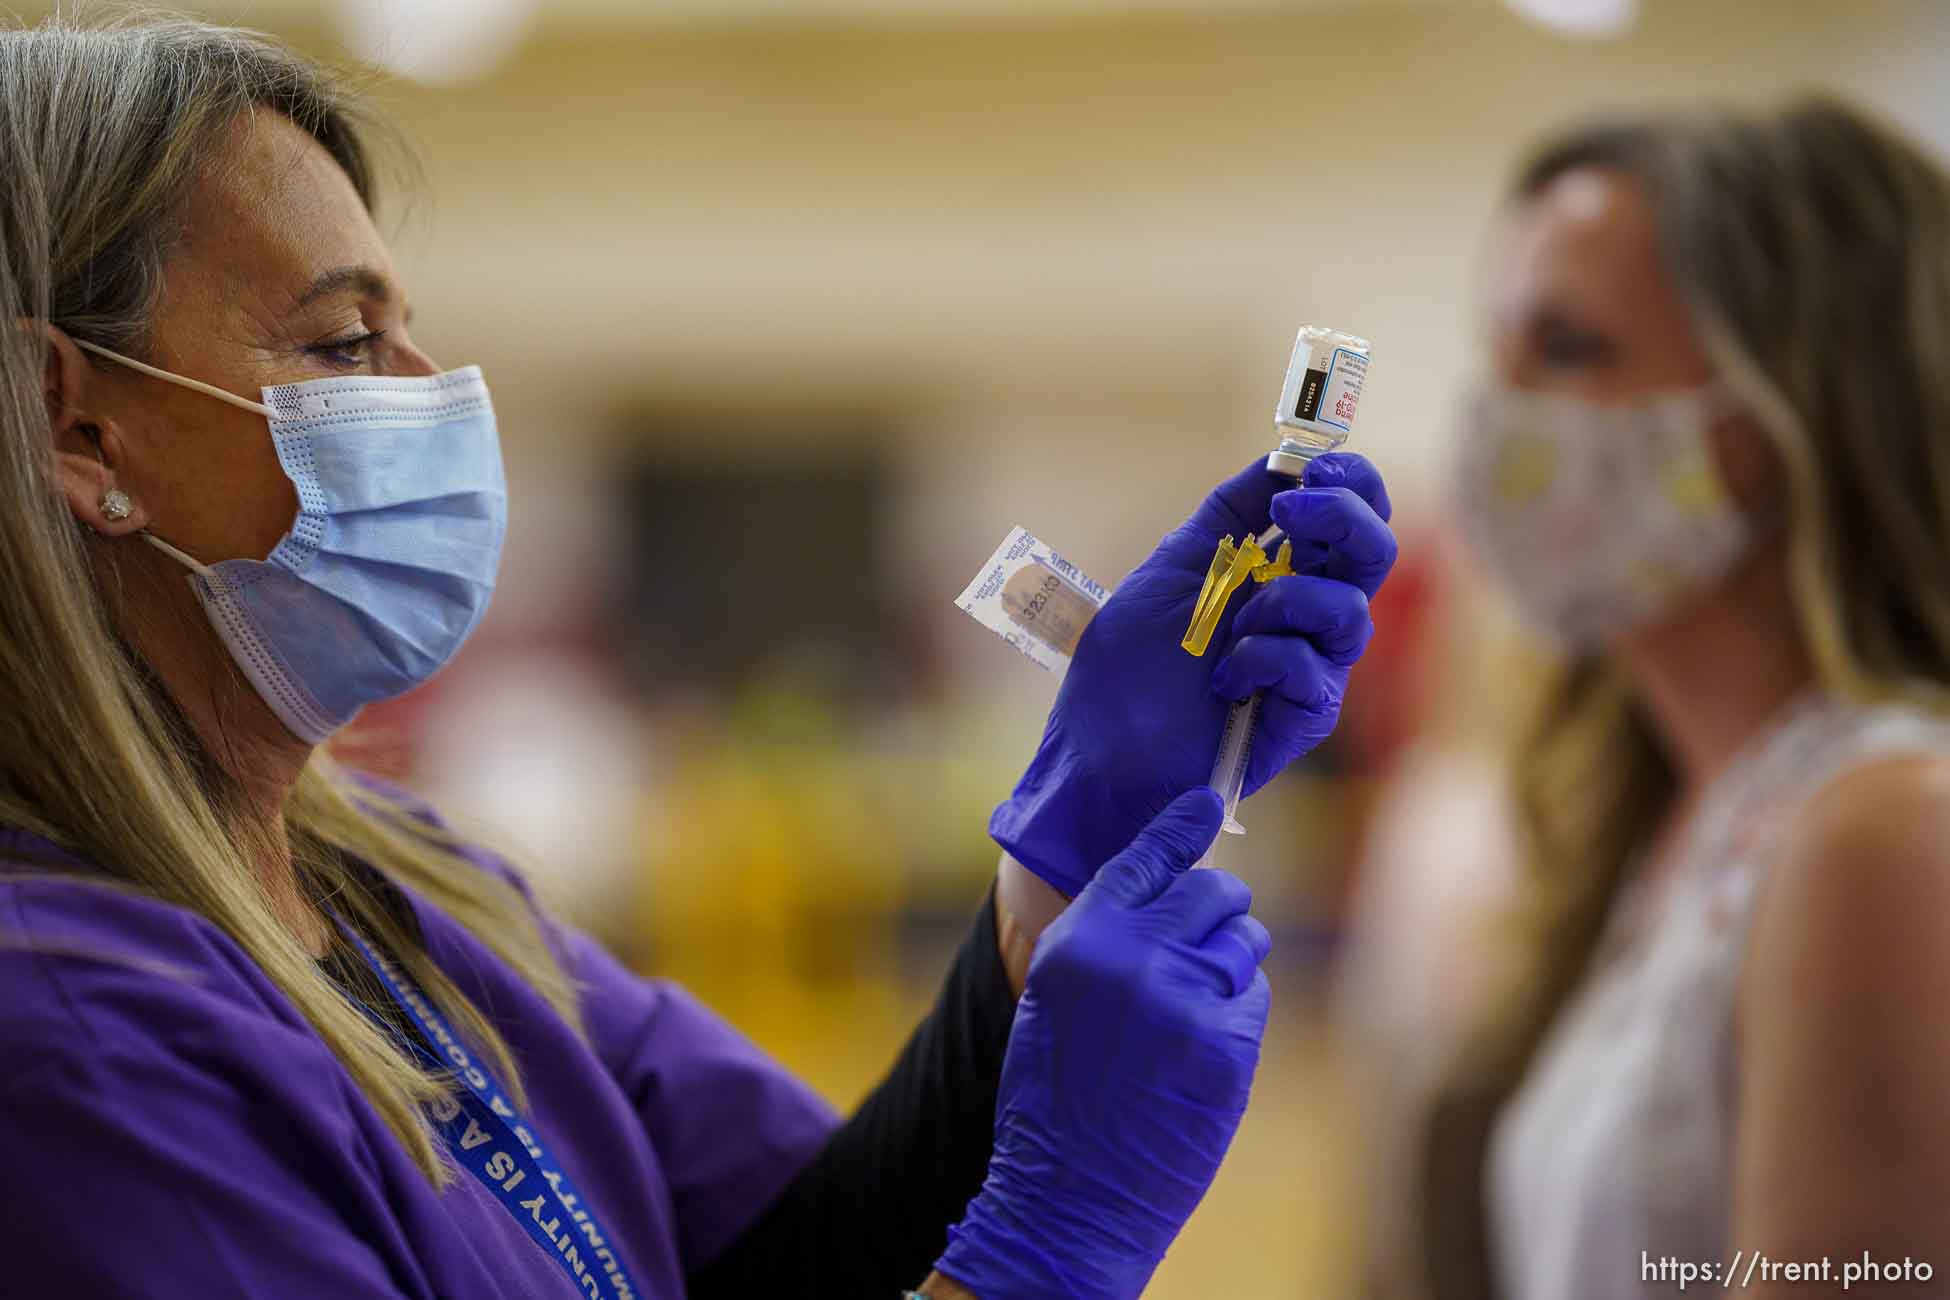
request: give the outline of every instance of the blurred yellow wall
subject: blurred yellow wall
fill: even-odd
[[[950,599],[1010,524],[1023,522],[1107,582],[1121,575],[1208,484],[1261,450],[1294,326],[1323,320],[1370,333],[1378,355],[1357,436],[1412,507],[1438,487],[1450,399],[1478,358],[1470,304],[1485,219],[1513,159],[1538,131],[1598,107],[1833,86],[1865,99],[1950,148],[1950,7],[1932,0],[1825,3],[1653,0],[1639,29],[1617,42],[1572,42],[1532,29],[1487,0],[1477,4],[1353,4],[1207,21],[1189,14],[986,24],[668,26],[542,26],[511,64],[472,87],[391,91],[400,121],[425,153],[433,204],[401,242],[427,342],[442,356],[486,363],[518,466],[562,475],[624,429],[620,412],[645,396],[759,408],[785,440],[800,409],[863,400],[891,415],[906,481],[902,551],[918,611],[952,627]],[[994,640],[955,626],[941,636],[980,697],[1016,701],[1030,730],[1052,687]]]
[[[631,413],[659,401],[739,414],[760,439],[817,437],[835,421],[794,422],[804,412],[859,406],[885,423],[900,472],[900,593],[934,629],[966,690],[1031,736],[1054,686],[995,640],[962,627],[950,599],[1011,524],[1025,524],[1107,583],[1122,575],[1209,484],[1262,449],[1294,326],[1320,320],[1369,333],[1377,354],[1355,444],[1383,463],[1410,527],[1440,482],[1450,402],[1479,355],[1470,304],[1485,222],[1512,161],[1539,131],[1601,107],[1834,87],[1868,101],[1950,150],[1950,6],[1935,0],[1650,0],[1637,28],[1616,41],[1568,41],[1525,24],[1492,0],[1344,0],[1060,5],[1039,21],[1015,4],[964,2],[933,22],[928,4],[823,3],[636,5],[581,0],[543,5],[526,40],[486,79],[454,86],[382,85],[380,94],[426,163],[425,200],[399,232],[399,255],[418,304],[417,337],[450,364],[479,360],[493,381],[519,494],[575,493],[632,430]],[[518,498],[504,591],[491,618],[511,618],[549,570],[561,513],[524,511]],[[335,30],[326,0],[236,0],[189,7],[262,25],[330,54]]]

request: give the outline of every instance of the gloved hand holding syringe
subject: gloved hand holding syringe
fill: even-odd
[[[1301,480],[1314,457],[1340,447],[1350,434],[1369,359],[1370,345],[1365,338],[1318,326],[1303,326],[1297,337],[1274,420],[1282,442],[1267,458],[1267,470]],[[1291,545],[1277,523],[1236,543],[1229,534],[1219,544],[1181,645],[1192,655],[1203,656],[1232,595],[1249,578],[1259,583],[1294,574]],[[1256,692],[1234,705],[1227,719],[1209,783],[1225,803],[1224,833],[1244,834],[1235,814],[1243,792],[1262,696]],[[1215,840],[1196,866],[1211,866],[1219,840]]]
[[[960,607],[1062,681],[1035,756],[989,825],[1002,854],[993,899],[997,941],[1006,953],[1032,946],[1010,1043],[989,1176],[936,1268],[980,1295],[1135,1296],[1204,1191],[1243,1114],[1271,999],[1263,964],[1272,938],[1250,914],[1251,890],[1232,872],[1185,870],[1213,839],[1222,801],[1194,788],[1205,780],[1222,733],[1230,735],[1213,781],[1235,803],[1327,738],[1339,716],[1349,674],[1373,632],[1368,605],[1396,558],[1387,492],[1375,467],[1355,453],[1319,454],[1343,441],[1352,418],[1367,346],[1344,337],[1315,353],[1305,331],[1278,417],[1293,435],[1269,463],[1260,459],[1218,485],[1112,592],[1021,527],[1013,530],[956,601]],[[1289,541],[1269,564],[1261,544],[1270,517]],[[1228,614],[1227,599],[1251,575],[1264,579],[1257,593]]]
[[[1348,674],[1373,632],[1367,605],[1396,559],[1388,495],[1378,470],[1359,454],[1327,450],[1347,436],[1367,348],[1358,338],[1305,329],[1276,416],[1285,439],[1272,458],[1260,457],[1220,484],[1112,590],[1087,578],[1078,566],[1021,528],[1014,529],[956,600],[962,609],[1062,680],[1036,755],[990,821],[990,835],[1011,859],[1067,899],[1076,895],[1102,865],[1185,790],[1211,781],[1228,788],[1235,804],[1326,738],[1337,721]],[[1234,716],[1228,758],[1212,773],[1234,702],[1263,694],[1249,730]],[[1289,542],[1270,563],[1258,543],[1270,519],[1279,523]],[[1227,600],[1256,570],[1262,581],[1250,599]],[[1182,649],[1189,621],[1204,640]]]

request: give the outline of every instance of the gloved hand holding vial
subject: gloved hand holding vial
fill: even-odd
[[[1276,418],[1282,444],[1219,487],[1114,590],[1077,637],[1037,755],[990,821],[990,834],[1013,859],[1071,898],[1180,793],[1210,782],[1233,807],[1333,731],[1349,670],[1372,633],[1366,605],[1396,558],[1386,490],[1375,468],[1360,456],[1331,450],[1347,437],[1365,368],[1366,342],[1310,327],[1302,331]],[[1269,570],[1249,600],[1214,599],[1208,580],[1232,539],[1234,548],[1259,551],[1224,595],[1228,596],[1260,566]],[[1204,657],[1183,648],[1197,613]],[[1263,551],[1283,536],[1288,545],[1269,563]],[[1230,724],[1230,756],[1213,770]],[[1257,699],[1248,716],[1232,704]]]
[[[1267,470],[1301,480],[1315,457],[1339,448],[1349,436],[1369,362],[1370,346],[1365,338],[1310,324],[1298,332],[1274,421],[1282,441],[1267,458]],[[1221,539],[1181,646],[1191,654],[1202,657],[1231,596],[1248,576],[1257,584],[1293,574],[1291,543],[1276,522],[1255,537]],[[1244,834],[1236,816],[1263,697],[1257,692],[1235,704],[1227,719],[1209,782],[1225,803],[1224,833]],[[1197,865],[1211,866],[1213,850],[1208,850]],[[1279,546],[1277,558],[1268,562],[1268,547]]]

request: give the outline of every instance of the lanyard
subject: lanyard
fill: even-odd
[[[588,1205],[579,1198],[569,1177],[545,1153],[537,1136],[522,1122],[483,1063],[474,1062],[443,1016],[416,990],[405,982],[336,912],[334,917],[396,1002],[447,1059],[438,1058],[420,1041],[410,1043],[418,1056],[435,1070],[451,1070],[467,1089],[428,1108],[452,1153],[504,1206],[535,1242],[558,1260],[577,1287],[593,1300],[637,1300],[640,1294]]]

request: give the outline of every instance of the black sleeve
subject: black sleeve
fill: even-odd
[[[935,1005],[909,1040],[892,1070],[757,1223],[687,1281],[691,1300],[781,1295],[873,1300],[919,1286],[946,1245],[946,1233],[985,1179],[992,1142],[999,1079],[1015,1002],[999,955],[993,890],[955,959]]]

